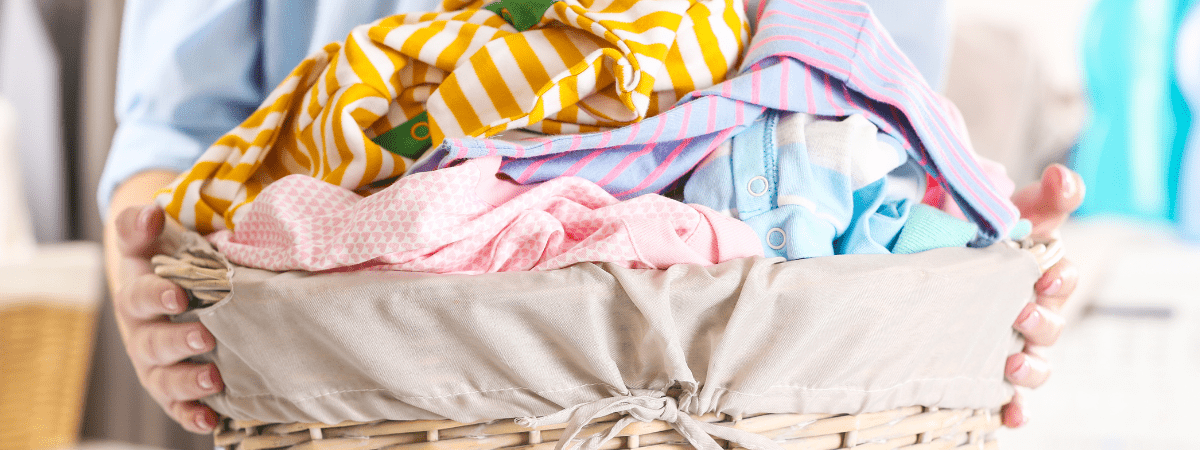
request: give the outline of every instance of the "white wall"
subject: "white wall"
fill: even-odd
[[[18,129],[17,146],[25,195],[32,217],[35,234],[39,242],[57,242],[67,239],[69,231],[67,204],[67,187],[64,176],[65,160],[63,156],[61,110],[59,77],[60,67],[56,52],[50,40],[40,14],[33,0],[6,0],[0,3],[0,95],[9,100],[17,111]]]

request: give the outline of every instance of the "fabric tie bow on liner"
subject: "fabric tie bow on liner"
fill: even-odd
[[[568,423],[556,446],[556,450],[563,450],[570,443],[568,450],[597,450],[605,443],[618,435],[625,427],[634,422],[648,422],[660,420],[668,423],[691,445],[700,450],[724,450],[713,437],[729,441],[751,450],[783,450],[780,444],[763,436],[747,431],[700,421],[679,409],[676,399],[656,391],[649,394],[611,397],[588,403],[580,404],[540,418],[522,418],[515,420],[519,425],[532,428],[548,425]],[[574,439],[592,420],[615,413],[624,415],[609,430],[579,441]]]

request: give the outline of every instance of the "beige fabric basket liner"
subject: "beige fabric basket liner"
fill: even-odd
[[[677,266],[667,270],[631,270],[607,264],[579,264],[561,270],[460,276],[388,272],[278,273],[232,266],[227,280],[200,281],[196,290],[232,288],[231,294],[212,305],[189,312],[180,320],[201,320],[218,339],[217,349],[205,356],[219,365],[226,391],[203,400],[226,417],[272,423],[447,419],[467,423],[505,418],[542,416],[628,396],[631,403],[651,401],[674,387],[669,407],[696,416],[715,412],[735,416],[769,413],[866,413],[916,405],[960,409],[991,409],[1007,402],[1013,391],[1003,378],[1005,358],[1022,345],[1010,326],[1024,305],[1033,299],[1032,287],[1039,275],[1038,261],[1028,252],[999,244],[987,249],[947,248],[911,255],[851,255],[785,262],[779,259],[741,259],[710,267]],[[198,235],[186,235],[191,254],[219,258]],[[211,278],[225,273],[197,269]]]

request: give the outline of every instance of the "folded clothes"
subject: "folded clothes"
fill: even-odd
[[[741,0],[576,1],[503,0],[485,6],[483,1],[445,0],[442,12],[402,14],[355,28],[343,43],[332,43],[302,62],[246,121],[213,144],[190,170],[158,195],[157,201],[185,225],[202,232],[235,227],[241,207],[253,201],[263,187],[289,174],[301,173],[355,191],[402,175],[424,145],[437,145],[445,137],[487,137],[509,129],[524,128],[547,133],[575,133],[601,130],[637,122],[673,105],[683,94],[723,81],[742,55],[749,32]],[[371,139],[390,142],[382,147]]]
[[[382,270],[446,273],[474,273],[556,269],[580,262],[612,262],[625,267],[663,269],[675,264],[709,265],[733,259],[762,255],[756,235],[743,223],[699,205],[690,205],[652,194],[621,202],[592,183],[574,176],[525,187],[496,177],[500,158],[481,158],[441,170],[404,177],[379,192],[364,198],[346,189],[304,175],[291,175],[266,187],[244,213],[236,230],[220,230],[207,237],[234,264],[275,271]]]

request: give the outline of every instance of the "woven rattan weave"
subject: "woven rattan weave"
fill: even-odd
[[[938,410],[934,408],[909,407],[880,412],[854,415],[812,414],[768,414],[742,418],[706,415],[696,419],[756,433],[773,439],[789,450],[806,450],[852,448],[867,450],[900,448],[911,449],[998,448],[993,433],[1001,425],[998,410]],[[552,450],[562,432],[562,425],[529,430],[509,420],[470,424],[447,421],[383,421],[370,423],[314,424],[272,424],[226,419],[215,433],[215,444],[219,447],[242,450],[282,448],[331,450],[346,449],[488,450],[493,449],[534,450]],[[607,449],[683,450],[693,448],[664,421],[629,424],[616,438],[601,447]],[[617,420],[615,415],[599,419],[583,429],[585,435],[601,432]]]
[[[90,359],[96,313],[93,308],[57,302],[52,299],[30,298],[24,301],[14,301],[7,305],[0,305],[0,369],[0,425],[0,449],[68,448],[76,442],[81,418],[88,365]]]

